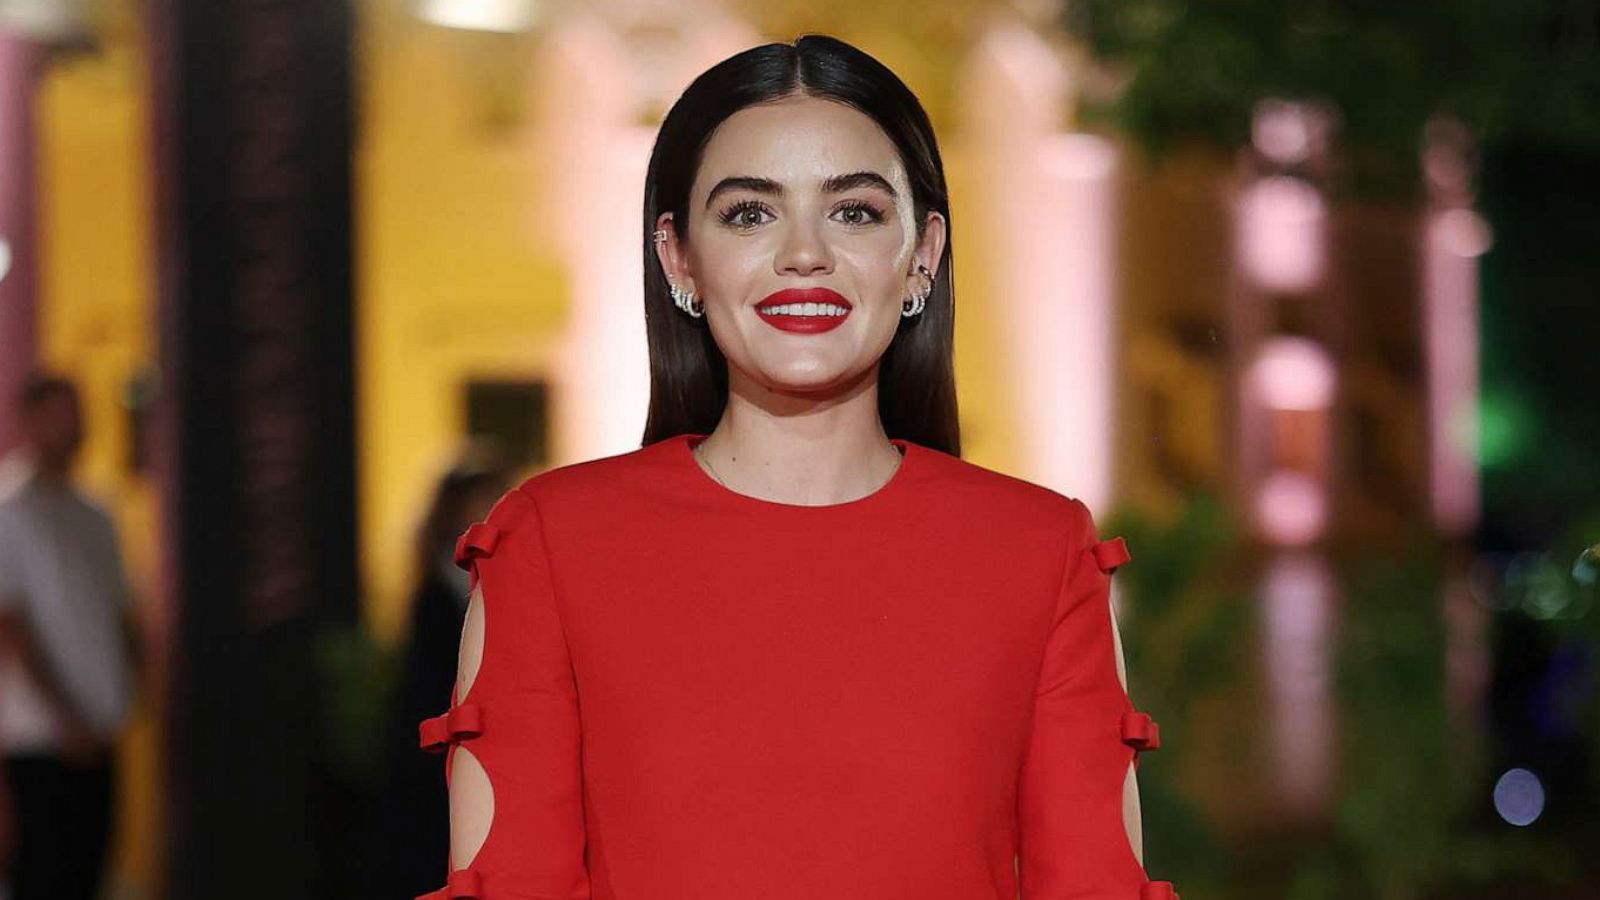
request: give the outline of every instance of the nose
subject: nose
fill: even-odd
[[[775,268],[778,274],[791,274],[803,276],[830,273],[833,268],[831,249],[817,227],[806,225],[796,225],[787,229],[775,260]]]

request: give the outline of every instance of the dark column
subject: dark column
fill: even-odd
[[[353,418],[350,9],[347,0],[152,0],[149,6],[155,98],[154,142],[157,172],[161,397],[155,429],[164,489],[168,579],[176,596],[169,688],[169,811],[165,898],[202,900],[334,896],[326,875],[349,848],[323,845],[316,835],[327,819],[324,723],[314,650],[316,637],[328,624],[353,620],[357,606]]]

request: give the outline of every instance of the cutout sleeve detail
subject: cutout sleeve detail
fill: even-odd
[[[1124,718],[1134,711],[1118,672],[1108,570],[1129,558],[1121,540],[1098,542],[1090,512],[1080,501],[1072,500],[1071,521],[1066,529],[1064,570],[1040,666],[1032,723],[1018,782],[1019,870],[1022,900],[1158,900],[1140,894],[1149,880],[1133,849],[1124,812],[1124,787],[1135,752],[1123,739]]]
[[[420,746],[425,751],[437,753],[444,752],[450,744],[477,737],[482,734],[483,729],[481,708],[475,703],[459,704],[444,714],[427,719],[419,725]]]
[[[485,521],[471,526],[457,542],[455,562],[470,573],[475,599],[482,604],[481,655],[470,683],[459,682],[451,710],[418,726],[423,748],[446,751],[446,778],[451,790],[451,859],[447,885],[421,900],[524,900],[589,900],[591,894],[586,862],[577,683],[558,608],[555,585],[539,510],[527,484],[502,496]]]

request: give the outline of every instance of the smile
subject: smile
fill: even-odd
[[[842,324],[854,307],[840,294],[830,289],[819,288],[788,289],[769,295],[755,307],[763,322],[781,330],[794,333],[818,333],[830,330]]]

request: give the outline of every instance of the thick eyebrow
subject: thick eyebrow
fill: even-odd
[[[865,170],[828,177],[822,181],[823,193],[837,193],[859,187],[875,187],[885,192],[893,199],[898,199],[898,193],[888,180],[878,173]],[[707,208],[720,193],[741,189],[772,196],[781,197],[785,192],[783,185],[773,179],[751,176],[730,176],[719,181],[709,192],[706,201]]]

